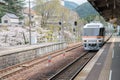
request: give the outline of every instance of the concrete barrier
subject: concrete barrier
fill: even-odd
[[[47,53],[56,51],[57,50],[63,49],[67,47],[67,44],[64,42],[60,42],[58,43],[52,43],[40,45],[32,45],[24,47],[14,49],[2,51],[0,53],[0,69],[6,68],[6,67],[14,65],[19,63],[23,63],[23,62],[31,60],[36,58],[42,55]]]

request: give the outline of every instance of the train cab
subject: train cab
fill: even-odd
[[[83,37],[82,35],[83,45],[85,50],[99,50],[102,46],[104,42],[105,33],[105,29],[102,23],[88,23],[90,24],[86,24],[83,29]]]

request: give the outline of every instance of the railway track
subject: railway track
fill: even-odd
[[[83,45],[79,44],[72,47],[69,47],[69,48],[63,50],[57,51],[53,53],[50,53],[51,54],[45,55],[44,57],[40,57],[36,59],[27,62],[19,64],[0,70],[0,80],[2,79],[6,79],[12,76],[11,76],[21,72],[20,72],[28,69],[34,66],[33,66],[42,63],[43,61],[47,61],[48,60],[48,56],[52,56],[52,57],[55,57],[61,55],[62,53],[68,52],[77,48],[81,47]],[[56,54],[55,53],[56,53]]]
[[[76,76],[84,67],[90,60],[95,54],[96,53],[91,53],[87,52],[85,53],[81,56],[76,59],[72,62],[62,69],[57,73],[47,80],[73,80]]]

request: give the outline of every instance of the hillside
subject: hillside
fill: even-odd
[[[87,3],[84,3],[76,8],[77,9],[74,9],[79,15],[82,19],[83,18],[87,17],[91,15],[95,15],[99,13],[93,8],[89,2],[85,2]]]
[[[64,6],[68,8],[69,9],[73,10],[79,6],[79,5],[73,2],[69,1],[64,1]]]

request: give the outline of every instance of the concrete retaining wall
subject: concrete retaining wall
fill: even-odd
[[[52,44],[38,45],[33,45],[25,47],[13,49],[9,50],[3,51],[0,52],[0,69],[6,68],[6,67],[20,63],[31,60],[40,56],[43,54],[44,54],[58,50],[63,49],[67,47],[67,44],[65,43],[50,43]]]

